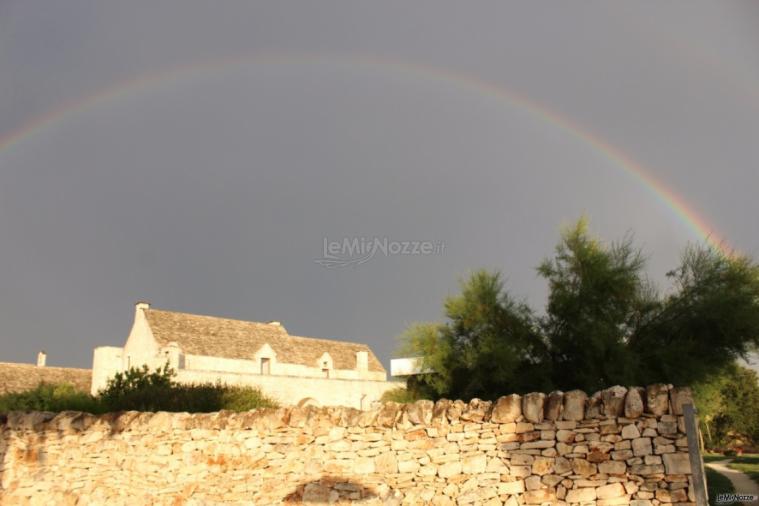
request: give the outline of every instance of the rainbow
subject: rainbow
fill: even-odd
[[[667,187],[652,175],[652,171],[634,160],[620,149],[562,115],[515,91],[495,83],[473,76],[433,66],[363,55],[345,55],[266,53],[260,53],[255,55],[211,60],[182,65],[120,82],[97,93],[64,104],[24,123],[0,138],[0,153],[73,115],[107,102],[115,101],[165,83],[243,65],[258,64],[302,64],[329,63],[378,69],[447,82],[465,90],[493,98],[505,104],[525,110],[538,119],[558,128],[587,145],[617,166],[644,187],[675,215],[695,236],[717,251],[727,256],[733,256],[734,252],[720,236],[715,233],[714,228],[687,203],[683,197]]]

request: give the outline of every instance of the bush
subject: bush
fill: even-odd
[[[10,393],[0,396],[0,412],[19,411],[82,411],[96,414],[104,412],[104,408],[100,400],[84,392],[77,390],[70,384],[54,384],[40,383],[35,389],[22,392]]]
[[[276,407],[276,402],[262,394],[259,389],[252,387],[239,387],[208,383],[191,385],[179,384],[174,381],[176,373],[166,365],[151,373],[146,365],[141,369],[132,368],[123,373],[117,373],[109,382],[106,388],[100,392],[100,398],[104,406],[110,411],[135,410],[139,411],[212,412],[224,409],[235,411],[244,411],[266,407]]]
[[[383,402],[391,402],[389,401],[400,403],[412,403],[421,399],[414,392],[406,388],[398,387],[391,390],[385,391],[381,397],[380,401]]]
[[[209,383],[189,385],[179,384],[174,381],[176,373],[167,366],[151,372],[146,366],[141,369],[133,368],[115,375],[96,397],[77,390],[70,384],[41,384],[33,390],[17,393],[11,393],[0,396],[0,412],[19,411],[81,411],[95,414],[107,412],[134,410],[138,411],[213,412],[221,410],[241,411],[278,406],[274,400],[266,396],[257,388],[246,386],[228,386],[220,383],[214,384]]]

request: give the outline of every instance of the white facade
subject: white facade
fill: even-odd
[[[354,353],[353,368],[335,368],[333,358],[327,350],[311,364],[291,363],[283,360],[267,342],[250,352],[250,359],[230,358],[186,353],[178,343],[172,341],[162,345],[155,338],[145,312],[150,306],[145,303],[137,303],[135,310],[135,319],[129,336],[123,348],[115,347],[99,347],[95,349],[93,358],[92,393],[95,394],[107,385],[107,381],[118,372],[145,365],[153,369],[167,364],[177,372],[176,380],[183,383],[202,383],[219,381],[232,385],[244,385],[260,387],[263,393],[284,404],[343,405],[365,410],[386,391],[404,385],[396,382],[388,382],[385,371],[370,370],[368,351],[358,351]]]

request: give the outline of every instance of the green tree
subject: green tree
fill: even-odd
[[[711,374],[709,378],[694,385],[694,395],[707,445],[711,447],[723,447],[736,437],[759,442],[759,381],[756,371],[731,363],[715,374]]]
[[[549,283],[549,294],[546,315],[541,321],[542,330],[548,338],[554,374],[553,383],[567,389],[579,388],[591,391],[615,384],[630,384],[636,377],[636,358],[628,347],[629,340],[640,324],[655,307],[654,293],[643,274],[644,260],[639,250],[635,249],[630,238],[607,246],[588,235],[586,219],[581,219],[575,226],[565,231],[553,258],[544,260],[538,268],[538,272]]]
[[[493,398],[506,393],[542,390],[582,388],[589,392],[617,384],[628,385],[664,382],[689,385],[708,379],[759,345],[759,267],[747,257],[725,255],[707,247],[688,247],[679,266],[668,275],[672,285],[663,297],[645,275],[645,259],[629,237],[618,243],[605,244],[590,235],[584,218],[564,232],[553,257],[543,261],[536,270],[548,282],[549,294],[545,314],[540,316],[505,291],[499,273],[477,271],[461,285],[461,294],[445,300],[445,323],[414,324],[402,336],[401,354],[421,357],[425,373],[409,380],[409,390],[426,397]]]
[[[674,281],[674,290],[636,333],[629,346],[638,358],[640,369],[639,377],[652,381],[662,381],[680,384],[690,384],[704,379],[721,371],[740,357],[744,357],[759,344],[759,267],[745,256],[728,257],[712,249],[689,247],[684,254],[680,266],[667,275]]]
[[[499,274],[479,270],[462,284],[462,295],[447,298],[445,305],[445,313],[448,320],[445,324],[417,324],[408,329],[403,338],[403,352],[422,357],[422,368],[429,373],[413,378],[409,384],[410,390],[416,390],[422,397],[431,393],[452,398],[495,398],[506,389],[519,392],[550,385],[546,358],[547,348],[538,333],[532,313],[527,306],[512,299],[505,291]]]

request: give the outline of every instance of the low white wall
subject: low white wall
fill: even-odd
[[[318,378],[305,378],[293,376],[258,375],[208,371],[179,370],[176,380],[183,383],[201,383],[222,381],[227,384],[259,387],[263,393],[286,405],[295,405],[307,399],[312,399],[322,406],[345,406],[360,409],[368,409],[372,403],[379,400],[385,391],[405,386],[403,383],[384,381],[350,380]]]

